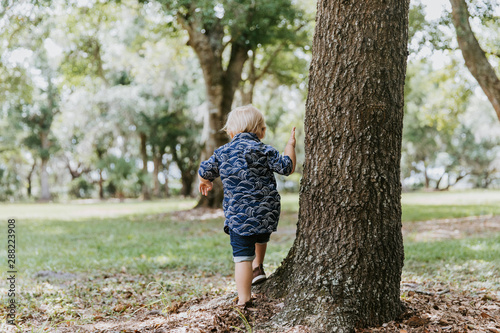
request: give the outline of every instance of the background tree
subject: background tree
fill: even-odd
[[[498,6],[497,2],[489,0],[468,1],[462,0],[450,0],[451,12],[445,11],[440,19],[433,21],[426,21],[424,7],[421,3],[414,4],[410,17],[416,19],[415,32],[411,45],[413,50],[432,49],[446,55],[454,55],[456,49],[460,51],[465,62],[466,67],[479,84],[499,118],[498,110],[499,82],[495,64],[500,52],[498,45],[498,35],[499,21],[496,12]],[[455,30],[455,35],[448,33],[449,29]],[[410,27],[410,36],[413,31]],[[473,32],[472,27],[477,31]]]
[[[180,171],[182,184],[181,195],[188,197],[193,195],[193,185],[197,178],[197,173],[200,161],[199,157],[202,149],[201,142],[198,135],[201,130],[201,124],[193,120],[189,112],[188,96],[189,88],[187,84],[183,83],[176,86],[172,94],[171,105],[172,121],[168,130],[170,138],[167,143],[171,155],[173,160],[176,164]]]
[[[152,190],[153,196],[182,192],[182,184],[189,184],[192,171],[184,172],[190,149],[198,147],[200,138],[209,138],[209,128],[200,133],[198,126],[207,110],[205,81],[199,58],[194,49],[186,44],[190,39],[189,33],[177,22],[177,10],[188,15],[187,6],[195,6],[198,12],[188,18],[193,21],[203,18],[206,39],[208,27],[223,26],[222,68],[227,73],[234,37],[252,27],[245,41],[257,41],[247,53],[249,59],[244,63],[233,105],[252,102],[265,113],[268,126],[265,142],[278,144],[286,141],[289,127],[298,125],[297,134],[300,142],[307,77],[306,69],[310,59],[309,49],[313,1],[301,0],[292,4],[298,13],[292,23],[279,13],[278,26],[262,34],[263,26],[252,26],[261,16],[249,18],[247,11],[236,20],[231,19],[239,9],[249,7],[251,3],[195,1],[150,1],[125,0],[108,2],[46,0],[42,1],[11,1],[0,3],[0,107],[0,167],[7,200],[21,199],[41,194],[41,151],[36,122],[42,115],[39,111],[47,108],[49,75],[53,100],[58,109],[50,124],[50,147],[44,175],[55,197],[108,197],[109,173],[99,167],[101,159],[128,158],[133,171],[123,188],[127,196],[135,195],[139,183],[143,197]],[[479,177],[486,177],[488,186],[495,185],[498,154],[493,147],[498,130],[488,117],[494,110],[474,83],[462,62],[453,31],[451,13],[445,13],[439,21],[428,19],[429,11],[416,0],[410,8],[410,71],[412,76],[407,83],[406,89],[418,80],[420,87],[405,91],[406,108],[403,168],[404,181],[417,187],[425,183],[425,169],[428,174],[428,187],[444,189],[462,175],[469,174],[458,184],[480,187]],[[500,35],[499,23],[494,16],[495,3],[489,0],[468,3],[470,25],[494,69]],[[299,161],[299,172],[288,178],[277,177],[281,190],[298,190],[302,163]],[[175,107],[175,86],[187,85],[186,105],[180,113]],[[458,158],[472,150],[472,138],[481,157],[476,157],[489,175],[478,176],[480,167],[470,158]],[[468,89],[474,102],[463,99]],[[432,68],[419,64],[425,57]],[[298,145],[299,160],[303,160],[304,153]],[[185,117],[195,122],[184,127]],[[436,52],[446,56],[434,61]],[[266,5],[269,16],[274,3]],[[209,31],[210,37],[221,36]],[[424,158],[428,166],[422,169]]]
[[[448,179],[447,186],[449,187],[455,185],[451,182],[454,180],[456,184],[460,177],[470,176],[476,188],[488,188],[500,175],[496,165],[498,154],[500,150],[500,138],[478,138],[474,133],[473,129],[462,124],[456,131],[452,143],[453,147],[452,151],[457,158],[454,164],[455,174],[452,180]]]
[[[94,136],[94,141],[92,145],[94,153],[94,155],[92,159],[96,168],[95,172],[96,174],[95,181],[98,185],[99,193],[99,197],[101,200],[105,198],[105,188],[106,174],[105,170],[107,166],[106,165],[105,161],[108,160],[108,152],[113,148],[114,140],[114,134],[112,130],[99,131],[99,136]],[[100,125],[99,128],[103,129]]]
[[[22,142],[27,148],[31,150],[35,158],[40,158],[40,185],[41,191],[39,199],[45,201],[50,200],[52,196],[50,192],[49,185],[48,163],[52,154],[60,148],[52,132],[52,125],[54,121],[54,117],[60,112],[57,103],[57,93],[52,81],[53,79],[50,73],[46,76],[47,84],[47,88],[43,90],[40,99],[41,99],[37,104],[21,106],[20,115],[21,120],[28,128],[28,135],[24,138]]]
[[[47,38],[51,29],[54,25],[54,20],[49,14],[50,8],[27,4],[23,7],[13,3],[11,12],[2,12],[1,22],[6,28],[3,32],[4,41],[2,52],[7,58],[0,68],[8,82],[4,85],[7,90],[3,92],[2,108],[8,120],[16,125],[13,126],[24,133],[16,137],[20,140],[17,144],[28,150],[33,160],[27,176],[28,182],[28,195],[31,195],[31,178],[35,169],[33,165],[39,161],[40,196],[39,200],[50,200],[51,196],[49,184],[49,162],[59,147],[53,134],[52,126],[55,118],[59,111],[59,90],[56,83],[57,75],[57,65],[52,62],[48,53],[49,45]],[[23,24],[28,21],[32,24]],[[19,87],[13,86],[19,83]],[[12,138],[16,138],[15,134]]]
[[[275,45],[258,46],[249,52],[249,59],[245,64],[239,89],[241,101],[240,104],[245,105],[254,103],[254,93],[257,83],[267,78],[272,81],[275,81],[277,85],[283,85],[292,86],[304,81],[307,75],[308,65],[310,61],[310,42],[312,39],[313,24],[304,22],[302,26],[297,27],[296,35],[297,37],[292,40],[287,39]]]
[[[485,53],[481,47],[472,30],[469,21],[469,11],[465,0],[450,0],[452,7],[452,21],[456,31],[458,44],[461,50],[467,67],[477,81],[488,98],[491,104],[495,110],[498,118],[500,121],[500,81],[493,67],[489,62]],[[489,2],[483,2],[490,15],[494,15],[494,5]]]
[[[431,20],[426,18],[429,12],[422,3],[414,2],[410,8],[409,32],[411,53],[408,62],[408,73],[405,88],[405,111],[402,166],[402,178],[406,189],[425,187],[429,189],[447,189],[458,181],[464,186],[474,186],[477,178],[474,163],[468,156],[471,149],[470,139],[474,137],[474,142],[482,156],[481,160],[487,169],[494,170],[498,162],[495,158],[487,163],[494,151],[485,143],[498,137],[498,125],[489,117],[496,114],[490,103],[484,103],[483,96],[466,66],[462,65],[462,57],[454,35],[451,14],[445,11],[439,19]],[[480,43],[485,47],[486,53],[493,65],[495,56],[498,52],[498,20],[494,20],[494,3],[488,0],[470,3],[470,20],[477,33]]]
[[[21,142],[25,134],[23,125],[19,120],[18,106],[30,100],[33,93],[33,87],[27,83],[29,80],[27,69],[16,64],[10,64],[5,61],[0,63],[0,109],[0,184],[1,190],[0,200],[8,200],[19,199],[26,195],[31,199],[31,185],[32,177],[35,171],[36,165],[35,161],[21,149]],[[22,193],[26,187],[26,194]],[[7,53],[3,50],[2,54]],[[27,185],[23,186],[26,181]]]
[[[160,164],[165,170],[169,167],[164,165],[163,157],[167,152],[180,171],[182,185],[180,194],[184,196],[192,196],[193,192],[193,184],[195,180],[199,164],[199,156],[201,149],[201,141],[199,137],[201,130],[201,123],[195,120],[190,108],[188,99],[190,91],[189,85],[183,82],[175,85],[168,97],[148,96],[150,103],[149,110],[154,112],[142,112],[143,122],[148,128],[149,138],[148,144],[150,144],[154,159],[155,178],[157,181],[160,170]],[[155,189],[159,192],[159,183],[155,185]]]
[[[82,128],[86,128],[85,137],[70,145],[77,146],[81,142],[86,151],[73,154],[66,154],[67,164],[81,165],[80,157],[86,158],[88,162],[94,160],[93,165],[86,168],[97,167],[97,172],[90,173],[91,181],[98,184],[100,198],[104,199],[106,186],[113,191],[110,195],[118,195],[122,200],[126,193],[135,193],[135,187],[126,190],[131,181],[124,182],[118,179],[120,174],[130,176],[127,172],[137,173],[135,178],[141,187],[142,199],[150,199],[149,179],[147,168],[148,157],[146,144],[147,130],[140,122],[140,87],[132,84],[133,77],[130,73],[130,66],[124,61],[119,61],[116,50],[120,50],[130,58],[138,51],[134,47],[136,29],[127,19],[133,15],[137,15],[137,21],[141,22],[137,4],[135,9],[129,1],[122,4],[100,2],[93,4],[81,4],[71,3],[65,4],[66,12],[60,18],[61,25],[66,32],[64,36],[57,35],[63,54],[61,67],[65,80],[72,90],[67,97],[70,108],[66,111],[70,116],[65,119],[71,124],[69,117],[80,120],[65,136],[66,142],[79,137]],[[75,106],[71,99],[81,100],[83,94],[87,99],[87,103]],[[86,182],[80,180],[75,184],[85,186]],[[140,168],[134,164],[138,161],[143,161]],[[115,32],[114,38],[109,35],[110,30]],[[95,150],[93,155],[91,152],[93,146]],[[114,179],[102,179],[107,176]],[[107,151],[114,149],[115,153]],[[135,156],[136,150],[139,156]]]
[[[462,171],[458,171],[461,158],[460,153],[462,141],[459,137],[461,117],[466,111],[472,93],[470,84],[455,60],[441,69],[435,69],[432,64],[420,59],[409,64],[407,78],[405,86],[405,118],[403,136],[403,155],[402,159],[403,171],[402,178],[408,178],[422,176],[425,189],[440,189],[441,181],[457,171],[457,179],[461,180],[465,175]]]
[[[285,298],[285,307],[280,317],[291,323],[304,322],[322,331],[337,332],[353,332],[355,327],[372,325],[376,326],[395,318],[401,313],[400,294],[400,282],[403,263],[399,167],[403,120],[403,90],[407,52],[409,3],[405,1],[387,1],[343,2],[319,0],[305,121],[306,155],[300,195],[300,209],[296,240],[286,259],[264,287],[273,295]]]
[[[192,65],[194,57],[186,52],[182,37],[177,36],[169,37],[170,29],[167,24],[163,23],[164,15],[158,13],[159,6],[141,6],[135,1],[124,1],[118,5],[114,3],[101,3],[94,5],[70,6],[73,16],[65,16],[64,21],[71,34],[61,43],[66,51],[63,65],[67,81],[73,85],[75,99],[83,92],[91,102],[91,108],[84,109],[85,105],[78,105],[78,109],[90,114],[85,125],[90,125],[86,135],[99,141],[99,135],[94,129],[98,128],[105,133],[113,133],[113,139],[107,149],[114,149],[120,140],[128,142],[125,146],[132,149],[126,153],[139,164],[135,169],[138,173],[136,178],[142,188],[142,196],[146,199],[150,197],[151,182],[154,184],[154,193],[158,196],[160,190],[159,181],[160,177],[167,184],[168,178],[160,174],[161,167],[171,163],[166,157],[165,147],[176,142],[165,142],[165,140],[177,140],[169,132],[176,129],[163,126],[169,120],[169,109],[175,99],[174,85],[181,75],[187,83],[189,90],[194,89],[199,97],[190,92],[190,101],[185,108],[192,108],[203,101],[204,94],[198,92],[197,83],[198,73]],[[100,193],[104,195],[102,188],[102,172],[99,172]],[[108,153],[100,150],[96,154],[102,157]],[[79,165],[78,156],[73,156],[74,164]],[[90,28],[82,30],[83,23]],[[113,31],[114,35],[110,36],[108,31]],[[102,147],[99,143],[93,147]],[[151,174],[151,163],[154,169]]]
[[[220,131],[226,116],[232,108],[235,92],[240,84],[243,67],[249,56],[249,51],[255,50],[258,45],[264,46],[295,39],[297,27],[302,25],[302,12],[295,8],[290,0],[268,1],[221,1],[216,3],[204,0],[193,1],[187,0],[171,1],[157,0],[170,13],[175,16],[179,24],[189,35],[188,45],[192,47],[198,58],[205,82],[208,114],[205,124],[206,139],[201,158],[206,159],[212,154],[214,150],[228,141],[227,136]],[[222,201],[222,183],[219,181],[214,184],[214,189],[208,197],[202,197],[199,206],[221,207]]]

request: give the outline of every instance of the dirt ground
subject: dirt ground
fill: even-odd
[[[261,294],[255,294],[254,306],[239,312],[234,305],[236,295],[232,293],[216,297],[207,296],[190,300],[183,303],[175,303],[166,309],[158,310],[136,309],[123,309],[124,318],[102,318],[91,324],[79,325],[69,322],[65,325],[59,325],[57,329],[43,330],[49,332],[68,333],[72,332],[113,333],[121,332],[125,333],[210,332],[278,332],[282,333],[301,332],[313,332],[310,328],[304,326],[284,327],[273,326],[272,318],[284,305],[283,300],[270,299]],[[356,333],[367,332],[477,332],[500,333],[500,294],[496,292],[464,290],[450,290],[449,286],[437,284],[433,282],[419,283],[412,281],[403,281],[401,287],[402,299],[406,308],[405,312],[396,320],[385,324],[381,327],[357,329]],[[408,223],[403,229],[403,237],[415,237],[415,239],[456,239],[473,235],[477,236],[500,231],[500,216],[487,216],[470,218],[437,220]],[[212,218],[221,214],[217,211],[208,211],[198,216],[187,216],[185,212],[179,212],[179,219],[187,220],[191,218]]]

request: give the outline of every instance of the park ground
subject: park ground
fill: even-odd
[[[234,308],[235,287],[232,274],[231,252],[227,237],[222,230],[223,216],[221,210],[190,210],[196,201],[185,199],[172,199],[164,201],[142,202],[94,202],[90,201],[46,204],[2,204],[2,247],[7,248],[7,218],[16,219],[16,326],[6,325],[8,283],[4,272],[0,283],[2,301],[0,305],[0,332],[92,332],[97,333],[126,332],[310,332],[309,328],[302,326],[275,327],[270,319],[283,305],[282,300],[269,299],[257,292],[255,306],[241,313]],[[405,246],[405,265],[402,276],[401,297],[406,307],[405,313],[397,320],[375,328],[356,330],[362,332],[500,332],[500,191],[469,191],[465,192],[408,193],[403,195],[403,231]],[[279,231],[273,234],[266,259],[266,271],[271,274],[286,255],[294,239],[298,207],[298,195],[284,195]],[[1,271],[5,272],[7,264],[5,259]]]

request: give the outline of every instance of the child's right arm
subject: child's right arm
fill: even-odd
[[[200,182],[199,187],[199,192],[203,195],[207,196],[209,191],[212,190],[213,186],[213,183],[210,181],[203,178],[199,175],[198,176]]]
[[[198,178],[200,182],[199,187],[199,192],[203,195],[207,196],[209,191],[213,189],[213,185],[212,181],[219,176],[218,163],[215,152],[207,161],[201,162],[200,167],[198,171]]]
[[[296,145],[295,134],[296,127],[293,127],[292,132],[291,130],[291,135],[288,141],[284,151],[284,155],[290,157],[291,160],[293,165],[292,170],[290,174],[294,172],[296,166],[296,162],[295,145]]]

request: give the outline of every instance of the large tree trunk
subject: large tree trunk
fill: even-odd
[[[409,0],[387,0],[345,1],[319,0],[305,121],[305,161],[300,193],[299,218],[296,239],[286,259],[263,288],[272,295],[285,298],[285,307],[276,320],[296,324],[302,323],[313,327],[320,332],[353,332],[355,327],[376,326],[394,319],[401,313],[400,283],[404,254],[401,226],[401,202],[400,165],[403,119],[403,92],[407,56]]]
[[[229,111],[224,112],[219,108],[217,108],[213,100],[217,101],[221,98],[217,96],[209,96],[208,118],[204,125],[208,130],[208,135],[201,154],[201,160],[207,160],[217,148],[228,142],[228,137],[219,130],[223,127],[223,120]],[[214,183],[213,190],[209,192],[207,196],[201,196],[201,197],[196,207],[200,207],[221,208],[222,206],[223,194],[222,183],[216,180]],[[207,86],[207,94],[209,88]]]
[[[452,7],[452,19],[457,35],[457,40],[467,67],[479,84],[495,110],[498,118],[500,121],[500,81],[496,74],[494,69],[488,61],[485,54],[474,35],[469,23],[469,14],[465,0],[450,0]]]

